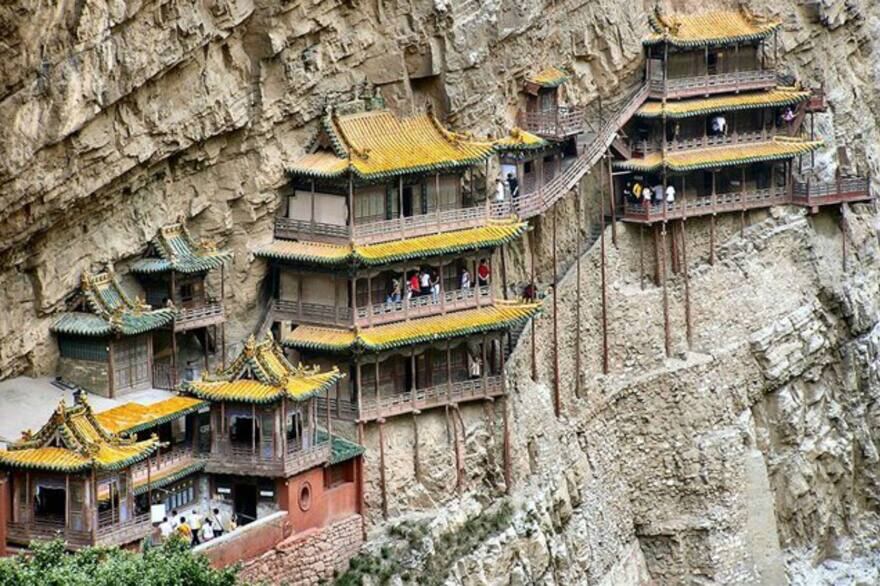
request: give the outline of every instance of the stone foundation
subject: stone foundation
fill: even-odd
[[[58,362],[57,374],[65,381],[75,384],[89,391],[105,397],[110,397],[108,366],[107,362],[95,362],[61,357]]]
[[[287,584],[291,586],[304,585],[313,585],[333,579],[334,573],[344,571],[347,567],[349,559],[355,555],[363,543],[362,520],[361,515],[352,515],[325,528],[312,530],[295,535],[280,543],[272,550],[257,558],[246,563],[239,576],[242,583],[262,583]]]

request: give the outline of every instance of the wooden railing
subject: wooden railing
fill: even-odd
[[[151,533],[152,529],[150,514],[145,514],[136,516],[126,521],[118,522],[101,523],[101,518],[99,515],[99,522],[97,532],[97,544],[106,545],[120,545],[130,543],[136,541],[145,537]]]
[[[176,386],[180,381],[179,372],[169,364],[161,362],[154,362],[152,366],[152,386],[157,389],[174,390]]]
[[[666,98],[681,98],[723,92],[755,90],[769,88],[775,86],[777,82],[777,76],[775,70],[751,70],[737,72],[701,75],[690,77],[667,79],[665,89],[663,79],[652,79],[649,83],[651,98],[662,98],[665,92]]]
[[[132,467],[132,479],[135,484],[146,482],[147,478],[154,480],[167,471],[173,469],[181,469],[191,464],[195,461],[194,455],[192,449],[188,447],[177,446],[170,450],[165,452],[160,452],[149,458],[149,467],[146,461],[142,461]]]
[[[367,421],[385,417],[389,417],[426,409],[463,402],[499,396],[503,394],[503,381],[501,375],[449,383],[402,393],[395,393],[388,396],[381,396],[378,401],[373,397],[364,396],[361,403],[360,420]]]
[[[624,221],[650,223],[658,221],[680,219],[686,215],[691,217],[771,207],[778,205],[792,204],[813,207],[837,204],[845,202],[866,201],[872,199],[870,187],[870,178],[849,177],[835,181],[820,183],[795,183],[791,194],[784,188],[751,190],[744,193],[740,192],[683,198],[678,199],[672,203],[635,204],[631,202],[624,202]]]
[[[275,448],[257,443],[254,447],[222,441],[215,445],[208,460],[206,470],[211,473],[242,473],[275,476],[287,476],[298,473],[326,462],[330,455],[330,443],[326,440],[304,449],[292,444],[282,458],[277,456]]]
[[[734,132],[724,135],[699,137],[673,140],[667,142],[667,150],[675,152],[680,151],[743,144],[750,144],[772,140],[777,133],[775,129],[750,132]],[[640,140],[632,142],[632,149],[635,155],[643,155],[647,153],[658,152],[662,150],[662,145],[655,141]]]
[[[93,545],[92,534],[88,531],[75,530],[65,527],[64,522],[55,522],[35,520],[28,522],[8,522],[6,527],[8,541],[21,545],[26,545],[33,541],[44,541],[62,538],[71,550]]]
[[[835,181],[825,182],[796,182],[793,187],[792,203],[812,207],[855,201],[862,201],[871,199],[870,178],[852,177],[841,177]]]
[[[191,307],[181,307],[176,310],[174,322],[174,329],[177,331],[184,331],[207,326],[222,322],[224,319],[224,309],[222,304],[218,302],[207,302]]]
[[[423,214],[399,217],[387,220],[374,220],[362,223],[355,222],[353,233],[347,225],[335,225],[315,223],[287,218],[277,218],[275,225],[275,237],[283,239],[299,239],[324,242],[347,243],[353,239],[356,244],[365,245],[395,240],[484,226],[489,219],[505,219],[511,214],[509,204],[492,202],[491,196],[482,203],[468,207],[448,209],[439,209]]]
[[[352,325],[352,315],[351,308],[347,306],[301,302],[289,300],[277,299],[273,302],[273,320],[293,321],[297,323],[304,323],[320,325]]]
[[[578,184],[581,178],[593,167],[617,136],[617,130],[634,115],[636,111],[648,97],[648,84],[639,87],[618,110],[616,116],[608,116],[604,123],[600,126],[595,138],[571,164],[550,181],[536,187],[534,191],[522,194],[515,202],[514,210],[521,218],[525,219],[541,214]]]
[[[517,123],[520,128],[539,135],[554,138],[562,138],[583,132],[586,126],[586,109],[581,107],[561,106],[553,110],[547,111],[518,111]]]
[[[408,319],[428,316],[477,307],[478,305],[491,303],[492,296],[490,286],[476,288],[462,289],[443,292],[436,296],[430,294],[412,298],[408,301],[374,304],[369,307],[357,307],[357,325],[362,326],[375,325]]]

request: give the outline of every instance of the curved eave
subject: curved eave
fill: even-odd
[[[667,42],[673,47],[691,49],[696,48],[726,46],[764,40],[771,35],[779,28],[780,24],[778,23],[769,26],[767,30],[750,34],[725,37],[720,37],[700,39],[682,39],[674,37],[670,35],[661,34],[644,39],[641,43],[645,46],[657,46]]]
[[[193,463],[169,475],[153,480],[149,483],[144,483],[135,487],[133,492],[134,496],[145,494],[151,490],[158,489],[165,487],[205,468],[207,461],[201,460]]]
[[[803,92],[803,95],[794,96],[789,99],[764,103],[745,104],[713,107],[710,106],[690,111],[685,112],[665,111],[667,119],[686,119],[710,114],[718,112],[731,112],[752,110],[757,109],[782,107],[794,105],[808,100],[811,95],[807,92]],[[640,110],[636,112],[636,117],[646,119],[661,119],[664,113],[662,108],[655,112],[645,113]]]
[[[203,407],[209,404],[206,400],[192,406],[172,413],[167,414],[153,420],[120,430],[121,433],[135,434],[142,431],[158,426],[173,420],[190,414],[196,412]]]
[[[668,170],[674,172],[684,172],[702,169],[714,169],[763,162],[770,162],[790,159],[802,154],[806,154],[819,148],[823,143],[819,141],[798,144],[798,148],[783,152],[737,157],[729,159],[707,160],[686,164],[676,163],[668,159],[664,162],[661,158],[655,163],[648,165],[639,164],[640,159],[630,159],[613,163],[614,168],[639,172],[650,172],[658,170],[664,167]],[[723,150],[723,147],[718,147],[718,150]]]
[[[341,373],[328,373],[327,380],[307,391],[298,395],[293,395],[286,389],[269,385],[263,385],[267,387],[271,387],[271,391],[263,395],[257,396],[241,393],[237,394],[229,393],[213,392],[209,389],[196,387],[192,382],[185,382],[180,388],[185,392],[205,401],[216,402],[222,401],[261,404],[267,404],[279,401],[285,397],[294,401],[301,402],[325,392],[339,381],[342,377]],[[209,381],[205,383],[219,386],[223,384],[235,384],[235,381],[224,383],[220,381]]]

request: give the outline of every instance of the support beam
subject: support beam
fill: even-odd
[[[640,223],[639,228],[639,256],[640,278],[640,283],[641,291],[645,289],[644,245],[644,225]]]
[[[561,415],[561,404],[559,370],[559,354],[558,331],[558,270],[557,247],[557,210],[555,205],[552,211],[552,258],[553,280],[553,293],[552,297],[553,309],[553,349],[554,371],[554,406],[556,418]]]
[[[505,396],[502,403],[503,413],[503,460],[505,484],[505,493],[510,494],[512,490],[511,457],[511,449],[509,425],[508,404],[508,398]]]
[[[575,396],[580,398],[581,394],[581,290],[581,245],[583,236],[581,222],[581,188],[579,184],[576,189],[575,198],[576,234],[576,291],[575,314],[575,322],[574,327],[576,328],[575,337]]]
[[[413,430],[414,437],[413,444],[413,451],[414,477],[416,481],[421,482],[420,464],[419,445],[418,419],[418,415],[414,412],[412,416]]]
[[[661,268],[660,270],[662,277],[663,311],[664,321],[664,339],[665,353],[668,359],[671,355],[671,338],[669,314],[668,291],[667,285],[666,262],[666,222],[663,222],[661,229],[661,236],[663,253],[660,258]]]
[[[388,507],[387,494],[386,479],[384,439],[384,424],[385,420],[379,417],[378,421],[380,468],[380,480],[381,506],[383,518],[387,520],[388,516]]]
[[[534,315],[530,320],[531,336],[531,377],[534,383],[538,381],[537,370],[536,330],[536,319]],[[530,281],[532,294],[536,300],[537,295],[535,273],[535,245],[533,235],[535,233],[529,233],[529,249],[531,254],[530,273]]]
[[[609,368],[607,314],[607,292],[606,269],[606,248],[604,224],[605,209],[604,206],[604,198],[600,198],[600,262],[601,284],[602,316],[602,366],[604,374],[608,374]]]
[[[608,176],[609,196],[611,217],[612,237],[612,243],[616,248],[618,244],[616,225],[616,206],[611,154],[610,155],[610,148],[606,153]],[[604,227],[604,216],[603,216],[601,225]]]

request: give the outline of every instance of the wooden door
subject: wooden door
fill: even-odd
[[[122,338],[113,342],[114,379],[114,389],[117,393],[126,390],[149,387],[151,383],[150,360],[148,344],[150,339],[148,335],[126,338]]]

